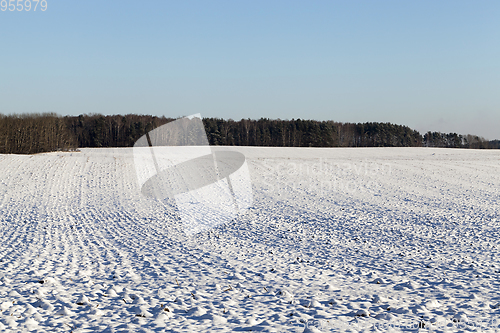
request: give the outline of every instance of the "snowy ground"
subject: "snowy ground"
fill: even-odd
[[[0,155],[0,331],[97,332],[206,332],[261,331],[265,332],[416,331],[454,332],[459,331],[500,331],[500,261],[499,257],[500,151],[409,148],[335,149],[235,148],[247,157],[254,193],[254,206],[244,215],[209,232],[189,237],[182,230],[175,208],[143,197],[137,185],[131,149],[85,149],[77,153],[52,153],[33,156]]]

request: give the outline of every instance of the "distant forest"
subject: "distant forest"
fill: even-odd
[[[243,119],[238,121],[215,118],[204,118],[203,121],[210,145],[301,147],[436,147],[459,148],[500,148],[500,140],[489,141],[474,135],[461,135],[454,133],[429,132],[422,135],[418,132],[406,126],[384,123],[371,122],[365,123],[343,123],[337,122],[294,119],[290,120],[276,120],[264,118],[257,120]],[[96,114],[62,117],[55,114],[26,114],[24,115],[0,115],[0,153],[29,154],[61,150],[70,150],[86,147],[132,147],[137,139],[149,131],[176,119],[171,118],[132,114],[107,116]]]

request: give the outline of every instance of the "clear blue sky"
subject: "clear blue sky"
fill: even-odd
[[[240,118],[297,118],[354,122],[377,121],[404,124],[423,132],[429,130],[478,134],[490,139],[500,138],[500,1],[347,1],[100,1],[75,1],[47,0],[47,11],[14,12],[0,11],[0,113],[56,112],[62,115],[88,113],[119,114],[133,113],[163,115],[172,117],[200,113],[205,117]]]

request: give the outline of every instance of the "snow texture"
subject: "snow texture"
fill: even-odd
[[[227,332],[250,331],[275,332],[414,332],[499,331],[500,308],[499,212],[500,198],[500,151],[415,148],[325,149],[232,147],[245,155],[253,190],[253,205],[229,222],[194,235],[185,234],[176,204],[171,200],[153,200],[143,195],[137,180],[132,149],[83,149],[79,152],[50,153],[31,156],[0,155],[0,332]]]

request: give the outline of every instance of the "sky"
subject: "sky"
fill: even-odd
[[[0,114],[53,112],[63,115],[76,115],[84,113],[123,114],[133,113],[175,117],[200,113],[203,117],[297,119],[332,120],[342,122],[389,122],[408,126],[421,132],[436,131],[479,135],[491,140],[500,138],[500,1],[399,1],[370,0],[336,1],[253,0],[249,1],[92,1],[45,0],[46,10],[34,10],[35,0],[30,10],[0,11]]]

